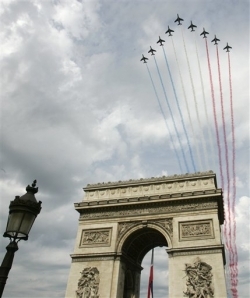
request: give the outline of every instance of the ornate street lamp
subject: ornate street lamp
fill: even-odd
[[[9,215],[6,230],[3,235],[3,237],[9,237],[10,241],[9,245],[6,248],[7,251],[0,268],[0,298],[2,297],[2,295],[10,269],[11,269],[15,253],[18,249],[17,243],[21,240],[28,240],[28,235],[35,220],[36,216],[40,213],[41,207],[41,201],[37,202],[35,195],[38,191],[38,187],[36,187],[36,181],[35,179],[31,187],[29,184],[26,188],[27,193],[22,196],[16,196],[14,200],[10,202],[9,211]]]

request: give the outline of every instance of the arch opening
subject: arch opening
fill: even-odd
[[[165,298],[169,297],[169,257],[166,251],[166,247],[154,247],[154,257],[153,280],[153,290],[155,295],[160,298],[160,297]],[[152,253],[150,250],[143,259],[142,264],[143,270],[141,271],[140,282],[140,293],[138,297],[147,297],[149,281],[151,263],[151,259]]]
[[[132,231],[126,238],[121,247],[122,254],[127,260],[124,265],[125,265],[124,278],[124,285],[123,298],[130,298],[139,297],[141,289],[141,278],[142,262],[145,257],[153,248],[160,247],[168,247],[168,243],[166,237],[162,232],[158,230],[158,227],[144,227],[140,226],[140,228]]]

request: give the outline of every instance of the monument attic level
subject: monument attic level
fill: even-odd
[[[140,288],[141,263],[148,251],[157,246],[166,246],[169,259],[169,290],[168,297],[193,297],[192,295],[200,293],[207,293],[205,297],[226,297],[224,269],[225,262],[224,247],[221,242],[220,226],[224,221],[222,190],[217,188],[216,175],[211,171],[209,172],[144,179],[93,184],[89,184],[84,188],[85,196],[83,201],[75,204],[75,208],[80,214],[78,230],[73,254],[71,255],[72,261],[66,293],[66,297],[93,298],[139,298]]]

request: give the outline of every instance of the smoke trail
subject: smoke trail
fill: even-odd
[[[220,62],[219,58],[218,45],[216,45],[217,60],[218,70],[219,81],[220,95],[221,109],[222,115],[223,133],[224,139],[225,153],[226,165],[227,185],[227,195],[228,209],[228,213],[229,219],[228,217],[229,229],[229,241],[230,249],[232,249],[231,236],[231,206],[229,197],[230,191],[230,182],[229,167],[228,148],[226,136],[226,132],[225,117],[223,99],[222,86],[221,79]]]
[[[190,79],[193,93],[193,96],[195,104],[196,115],[197,117],[200,130],[201,136],[202,145],[204,154],[205,154],[205,158],[207,170],[208,168],[208,154],[206,149],[204,135],[202,129],[200,118],[198,110],[198,106],[196,98],[196,94],[193,81],[190,65],[188,56],[185,41],[183,31],[183,29],[181,30],[184,47],[185,53],[186,58],[189,72]]]
[[[205,112],[206,120],[207,123],[209,123],[208,116],[207,105],[205,95],[204,87],[203,78],[201,70],[200,60],[197,46],[196,39],[196,33],[195,36],[195,43],[196,53],[198,64],[200,78],[202,90],[203,100]],[[212,133],[210,125],[207,125],[208,132],[209,136],[210,152],[212,152],[212,156],[215,157],[215,153],[212,139]],[[215,163],[215,159],[213,158],[213,166],[214,170],[216,168]]]
[[[236,297],[238,296],[237,291],[237,274],[238,276],[237,269],[237,253],[236,240],[235,242],[236,235],[234,233],[235,225],[236,227],[235,220],[234,208],[235,207],[231,208],[230,199],[230,181],[229,168],[228,147],[226,137],[226,130],[224,113],[223,98],[221,83],[220,66],[219,55],[218,50],[218,46],[216,46],[217,57],[218,67],[219,81],[220,87],[221,109],[222,111],[223,129],[225,148],[226,165],[227,181],[227,190],[228,212],[228,216],[229,238],[230,253],[231,252],[229,255],[231,271],[232,289],[233,296]],[[231,90],[230,92],[230,103],[231,109],[232,111],[231,98]],[[233,217],[233,222],[231,219],[231,213]],[[232,226],[233,228],[233,236],[232,233]]]
[[[213,111],[215,127],[216,132],[217,144],[219,159],[220,178],[221,178],[222,189],[224,189],[224,179],[222,170],[221,151],[219,135],[217,119],[215,103],[215,99],[214,92],[212,76],[210,61],[208,47],[207,43],[207,39],[205,38],[206,51],[207,55],[207,59],[209,72],[210,84],[212,99]],[[227,224],[225,224],[224,227],[224,233],[226,241],[226,246],[229,252],[229,249],[227,237]]]
[[[175,47],[173,39],[171,38],[172,43],[174,51],[175,57],[177,64],[179,75],[180,77],[183,94],[185,101],[186,109],[188,113],[189,122],[191,127],[193,137],[195,146],[196,152],[198,158],[200,170],[202,170],[202,166],[201,159],[200,150],[199,152],[195,136],[193,125],[191,118],[189,107],[187,100],[187,98],[183,81],[182,75],[180,69],[179,62],[177,56]]]
[[[187,140],[188,146],[190,153],[192,163],[194,171],[195,173],[196,171],[195,163],[194,161],[193,154],[191,148],[190,143],[187,132],[186,128],[184,124],[184,121],[182,113],[180,107],[176,92],[175,86],[173,81],[171,73],[168,62],[164,47],[162,47],[166,63],[171,82],[175,97],[176,102],[181,119],[181,121],[185,134]]]
[[[233,182],[233,192],[232,201],[233,229],[233,233],[235,258],[234,261],[236,274],[235,279],[236,297],[238,296],[237,292],[238,278],[238,258],[236,242],[236,229],[235,210],[236,190],[236,179],[235,158],[235,151],[236,153],[235,146],[235,138],[234,119],[233,104],[232,83],[231,70],[230,55],[228,51],[228,61],[229,77],[230,97],[230,104],[231,120],[232,140],[232,162]]]
[[[162,106],[160,102],[159,97],[156,90],[155,85],[152,78],[150,71],[147,64],[146,65],[151,82],[153,86],[154,91],[159,105],[160,109],[166,125],[168,132],[170,136],[171,142],[173,145],[173,146],[178,162],[181,173],[183,173],[182,167],[181,164],[180,159],[177,152],[173,139],[172,135],[170,130],[164,113],[163,110]]]
[[[222,170],[221,150],[220,143],[219,134],[217,117],[216,113],[215,100],[213,83],[212,76],[210,61],[208,47],[207,43],[207,39],[205,38],[206,49],[208,65],[210,82],[211,93],[212,97],[213,109],[214,120],[216,132],[217,143],[219,159],[220,177],[221,179],[222,189],[224,189],[224,178]]]
[[[183,157],[187,172],[189,173],[189,170],[185,155],[180,139],[176,125],[171,108],[171,107],[168,100],[164,85],[162,79],[159,69],[158,64],[157,64],[155,56],[154,55],[154,59],[155,63],[158,73],[161,83],[165,97],[170,113],[174,126],[175,130],[179,143],[182,153]]]

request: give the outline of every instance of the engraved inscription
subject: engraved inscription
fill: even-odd
[[[81,277],[78,282],[78,288],[76,291],[76,298],[99,298],[98,291],[99,293],[99,285],[100,281],[99,272],[97,268],[95,267],[86,267],[81,273]]]
[[[109,245],[110,243],[111,233],[111,229],[100,229],[96,230],[83,230],[82,233],[81,241],[80,246],[90,245],[94,244],[95,245]]]
[[[186,280],[186,290],[187,291],[183,292],[185,297],[193,298],[197,297],[202,298],[210,298],[214,297],[214,291],[212,281],[212,267],[206,263],[201,261],[200,258],[196,258],[193,264],[185,264],[185,271],[187,279]]]

